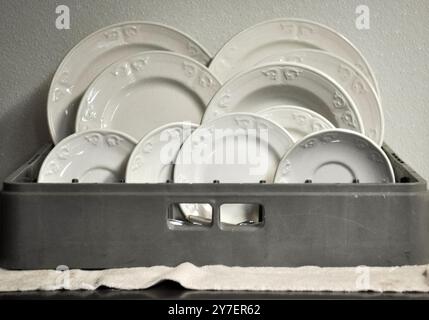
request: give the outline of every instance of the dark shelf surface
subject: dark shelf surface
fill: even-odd
[[[246,300],[277,299],[293,300],[296,299],[420,299],[429,300],[429,293],[366,293],[314,292],[272,292],[216,291],[200,291],[186,290],[177,283],[170,281],[165,281],[149,289],[130,291],[104,288],[94,291],[64,291],[44,292],[40,291],[28,292],[14,292],[0,293],[0,300],[37,300],[88,299],[92,300],[107,299],[120,300],[127,299],[136,300],[159,299],[175,300],[177,299],[214,300],[218,299],[227,300],[242,299]]]

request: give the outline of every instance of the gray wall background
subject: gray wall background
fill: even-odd
[[[147,20],[165,23],[182,30],[196,38],[213,54],[232,36],[243,29],[263,20],[284,17],[296,17],[314,20],[337,29],[358,46],[372,66],[378,78],[384,105],[386,125],[386,141],[398,154],[424,177],[429,180],[429,66],[429,0],[205,0],[178,0],[174,1],[160,0],[64,0],[60,1],[0,0],[0,43],[1,47],[0,66],[0,181],[28,158],[44,143],[50,140],[46,117],[46,100],[49,84],[54,72],[64,56],[77,42],[90,33],[104,26],[127,20]],[[355,7],[361,4],[369,5],[371,17],[371,30],[360,31],[355,28]],[[61,4],[69,5],[71,16],[71,30],[57,30],[55,26],[55,7]]]

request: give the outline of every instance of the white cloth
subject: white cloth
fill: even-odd
[[[73,290],[94,290],[101,286],[105,286],[111,288],[128,290],[148,288],[163,280],[171,280],[180,283],[184,288],[199,290],[243,290],[266,291],[326,291],[349,292],[369,291],[382,292],[429,292],[429,265],[393,267],[369,267],[325,268],[308,266],[295,268],[273,267],[230,267],[218,265],[197,267],[190,263],[183,263],[176,267],[159,266],[134,268],[110,269],[96,271],[68,270],[61,271],[53,270],[15,271],[0,269],[0,291],[56,290],[60,289]]]

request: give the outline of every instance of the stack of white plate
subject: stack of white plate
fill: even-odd
[[[335,31],[314,22],[294,19],[278,19],[258,24],[241,32],[228,41],[212,59],[202,46],[185,34],[165,25],[142,22],[127,22],[102,29],[85,38],[68,53],[55,74],[51,85],[47,107],[50,132],[56,145],[44,161],[39,174],[39,182],[69,183],[74,182],[183,183],[260,183],[391,183],[395,181],[391,164],[381,148],[384,132],[384,120],[377,82],[365,58],[349,41]],[[224,221],[233,224],[254,220],[253,213],[244,206],[232,208],[225,216]],[[181,205],[184,215],[209,219],[211,214],[205,205]]]

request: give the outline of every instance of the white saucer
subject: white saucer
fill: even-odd
[[[365,183],[394,183],[395,179],[393,169],[391,164],[383,150],[371,140],[360,134],[347,130],[334,129],[321,131],[310,135],[300,141],[284,156],[279,165],[275,177],[275,183],[302,183],[310,181],[313,183],[350,183],[354,182]]]
[[[278,106],[260,110],[258,114],[270,120],[275,122],[287,130],[295,141],[300,140],[309,134],[326,129],[334,129],[335,127],[325,118],[319,114],[309,109],[293,106]]]
[[[322,72],[311,67],[296,63],[289,62],[287,63],[277,63],[255,67],[255,68],[236,76],[223,85],[210,102],[204,115],[203,122],[209,121],[225,113],[238,112],[257,112],[270,107],[289,105],[303,107],[314,111],[320,114],[337,127],[348,129],[363,133],[364,129],[359,113],[353,101],[344,89],[328,76]]]
[[[258,115],[247,113],[231,113],[208,122],[197,128],[185,142],[179,152],[174,169],[174,183],[213,183],[216,179],[221,183],[259,183],[262,179],[268,183],[273,182],[275,172],[280,159],[293,144],[293,139],[287,131],[275,123]],[[222,223],[237,224],[246,221],[257,221],[259,217],[259,211],[254,206],[238,205],[223,207],[221,219]],[[189,220],[189,216],[199,216],[207,219],[211,218],[211,206],[186,204],[181,206],[184,214]]]
[[[199,123],[208,103],[221,85],[205,66],[190,58],[179,54],[162,51],[146,52],[122,59],[104,70],[89,87],[82,99],[76,117],[76,132],[94,129],[112,129],[124,132],[139,140],[153,129],[171,122],[184,121]]]
[[[355,104],[361,116],[366,135],[378,144],[382,146],[384,135],[384,120],[381,103],[380,99],[372,86],[363,73],[350,63],[343,59],[330,53],[318,50],[303,49],[301,50],[295,50],[282,54],[278,54],[267,58],[261,61],[260,64],[288,62],[296,62],[304,64],[319,70],[329,76],[346,90]]]
[[[83,183],[104,183],[119,182],[125,178],[125,168],[130,155],[136,144],[134,139],[120,132],[109,130],[94,130],[75,134],[64,139],[54,147],[45,159],[42,165],[39,173],[38,182],[47,183],[70,183],[75,179]]]
[[[377,83],[374,74],[365,58],[352,43],[336,31],[325,26],[314,22],[300,19],[290,19],[282,18],[259,23],[237,34],[225,44],[215,56],[210,64],[210,68],[217,77],[223,83],[236,74],[250,68],[266,57],[296,49],[317,49],[330,52],[345,59],[351,63],[364,73],[378,93],[379,92]]]
[[[182,144],[188,137],[199,125],[183,122],[177,122],[171,123],[155,129],[146,135],[137,145],[131,155],[127,166],[125,179],[127,183],[164,183],[168,180],[173,181],[173,166],[178,153]]]
[[[118,23],[96,31],[78,43],[65,57],[58,68],[54,76],[50,87],[47,108],[49,127],[54,144],[74,132],[75,116],[80,99],[86,89],[99,73],[111,64],[121,58],[149,50],[163,50],[177,52],[192,57],[206,66],[210,60],[210,55],[203,47],[190,37],[182,32],[170,27],[161,24],[137,21]]]

